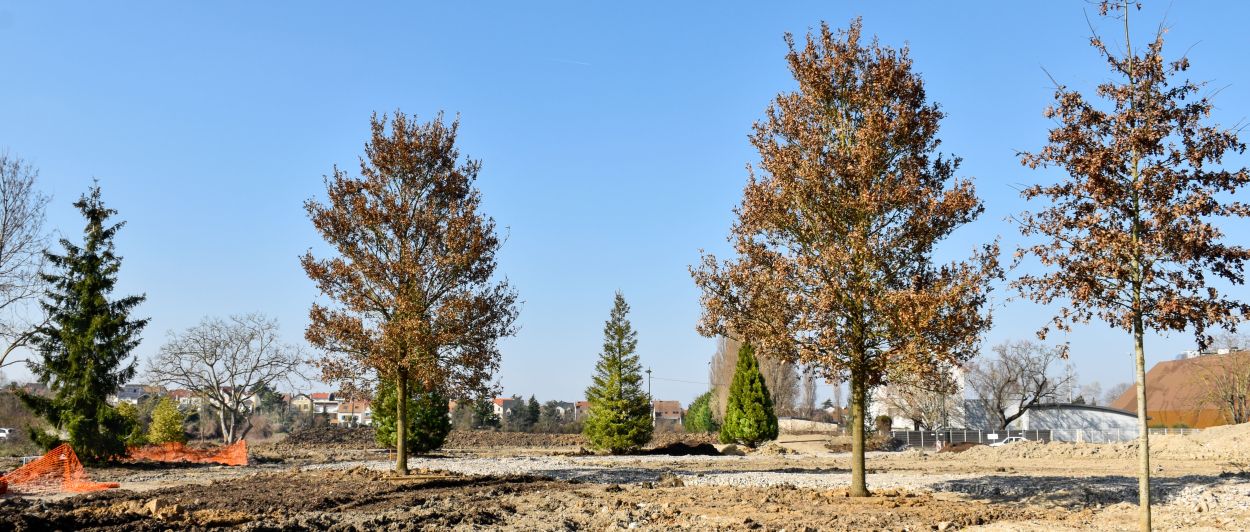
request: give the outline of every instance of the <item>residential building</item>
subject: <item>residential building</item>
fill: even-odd
[[[672,422],[681,423],[684,411],[679,401],[652,401],[652,416],[654,425],[664,422]]]
[[[504,398],[500,397],[493,400],[493,412],[501,421],[511,415],[515,400],[511,398]]]
[[[143,384],[132,384],[124,385],[114,394],[107,397],[106,400],[109,404],[115,405],[124,402],[133,404],[137,404],[139,401],[166,395],[167,391],[163,386]]]
[[[590,405],[588,401],[578,401],[575,403],[574,414],[574,419],[579,420],[583,419],[589,414]]]
[[[307,394],[303,393],[299,393],[292,396],[289,401],[289,405],[294,411],[306,413],[311,413],[313,410],[314,403],[312,398]]]
[[[331,392],[318,392],[310,394],[312,402],[312,413],[319,414],[336,414],[342,402],[337,398],[335,393]]]
[[[340,404],[335,414],[334,421],[339,424],[354,425],[371,425],[372,419],[371,403],[367,401],[349,401]]]
[[[167,396],[176,401],[179,407],[183,409],[199,409],[204,403],[203,398],[191,391],[186,389],[176,389],[168,392]]]

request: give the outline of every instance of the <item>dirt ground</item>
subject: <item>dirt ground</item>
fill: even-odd
[[[217,466],[135,466],[89,469],[91,479],[121,482],[120,489],[75,496],[0,498],[0,530],[147,530],[228,528],[250,530],[405,530],[434,529],[569,530],[593,529],[700,530],[1127,530],[1136,526],[1135,448],[1130,446],[1051,443],[991,448],[980,446],[957,453],[871,452],[868,461],[871,498],[846,498],[850,456],[829,450],[827,436],[786,434],[779,442],[750,452],[716,456],[600,456],[584,454],[580,443],[566,436],[553,437],[461,434],[456,447],[412,460],[413,476],[396,479],[388,470],[390,457],[365,442],[285,443],[254,447],[255,465],[237,468]],[[1241,459],[1250,425],[1187,440],[1160,440],[1154,482],[1156,526],[1161,530],[1250,530],[1250,473]]]

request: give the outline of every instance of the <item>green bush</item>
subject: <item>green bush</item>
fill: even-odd
[[[179,409],[177,404],[173,399],[166,397],[159,400],[153,411],[148,434],[148,441],[153,444],[174,443],[185,443],[186,439],[184,424],[186,417]]]
[[[407,450],[411,453],[424,453],[440,448],[444,443],[451,430],[451,423],[448,407],[448,400],[443,394],[436,392],[414,392],[412,397],[408,399],[407,414]],[[397,404],[396,387],[393,381],[382,380],[379,384],[375,398],[372,404],[372,422],[376,430],[376,440],[379,444],[392,449],[396,448],[396,410]]]
[[[719,428],[714,419],[712,413],[712,392],[708,391],[696,398],[690,405],[683,420],[683,425],[686,432],[691,433],[706,433],[717,432]]]
[[[753,447],[764,441],[776,439],[778,432],[778,424],[767,386],[760,372],[758,362],[754,354],[754,350],[749,343],[744,343],[740,349],[734,376],[729,391],[724,422],[720,429],[720,439],[722,443],[739,443]]]
[[[115,408],[116,412],[124,421],[125,426],[128,427],[124,440],[125,446],[141,446],[147,444],[147,433],[141,419],[139,410],[135,404],[122,401]]]

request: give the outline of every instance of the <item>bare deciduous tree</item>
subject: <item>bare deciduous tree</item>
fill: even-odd
[[[44,229],[45,211],[49,198],[36,189],[38,171],[22,160],[7,154],[0,154],[0,339],[6,344],[0,354],[0,368],[17,363],[20,359],[10,359],[13,353],[27,346],[39,321],[26,315],[23,303],[38,298],[43,285],[40,275],[44,260],[44,252],[47,246],[47,235]]]
[[[300,347],[280,342],[278,323],[258,313],[226,318],[205,318],[197,325],[182,332],[169,332],[169,338],[149,364],[148,374],[155,382],[187,389],[203,399],[216,416],[224,443],[229,444],[244,438],[251,427],[250,416],[254,395],[260,388],[270,386],[279,381],[289,382],[295,378],[303,378],[302,371],[306,363],[303,352]]]
[[[914,423],[914,430],[932,430],[944,427],[949,425],[949,416],[960,407],[959,391],[949,369],[924,378],[917,378],[913,376],[901,376],[886,386],[880,400],[889,409],[897,412]]]
[[[1002,343],[993,347],[996,357],[980,360],[969,364],[966,379],[967,386],[996,420],[1000,429],[1006,429],[1011,422],[1023,415],[1027,409],[1037,404],[1056,400],[1057,394],[1067,387],[1073,375],[1064,368],[1054,366],[1063,359],[1063,348],[1048,346],[1028,340]]]
[[[1191,385],[1200,391],[1197,395],[1198,404],[1193,406],[1197,408],[1213,406],[1219,409],[1224,421],[1231,424],[1238,424],[1250,421],[1250,351],[1239,350],[1224,354],[1205,355],[1197,366]]]
[[[818,371],[814,368],[806,368],[802,373],[802,384],[800,397],[797,410],[797,414],[806,419],[812,419],[815,415],[817,404]]]
[[[1134,384],[1131,382],[1121,382],[1113,385],[1107,389],[1103,398],[1105,404],[1109,405],[1113,403],[1127,391],[1133,388]]]

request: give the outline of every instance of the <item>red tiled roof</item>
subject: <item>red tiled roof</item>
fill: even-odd
[[[310,394],[310,397],[314,400],[331,400],[333,394],[328,392],[318,392]]]

